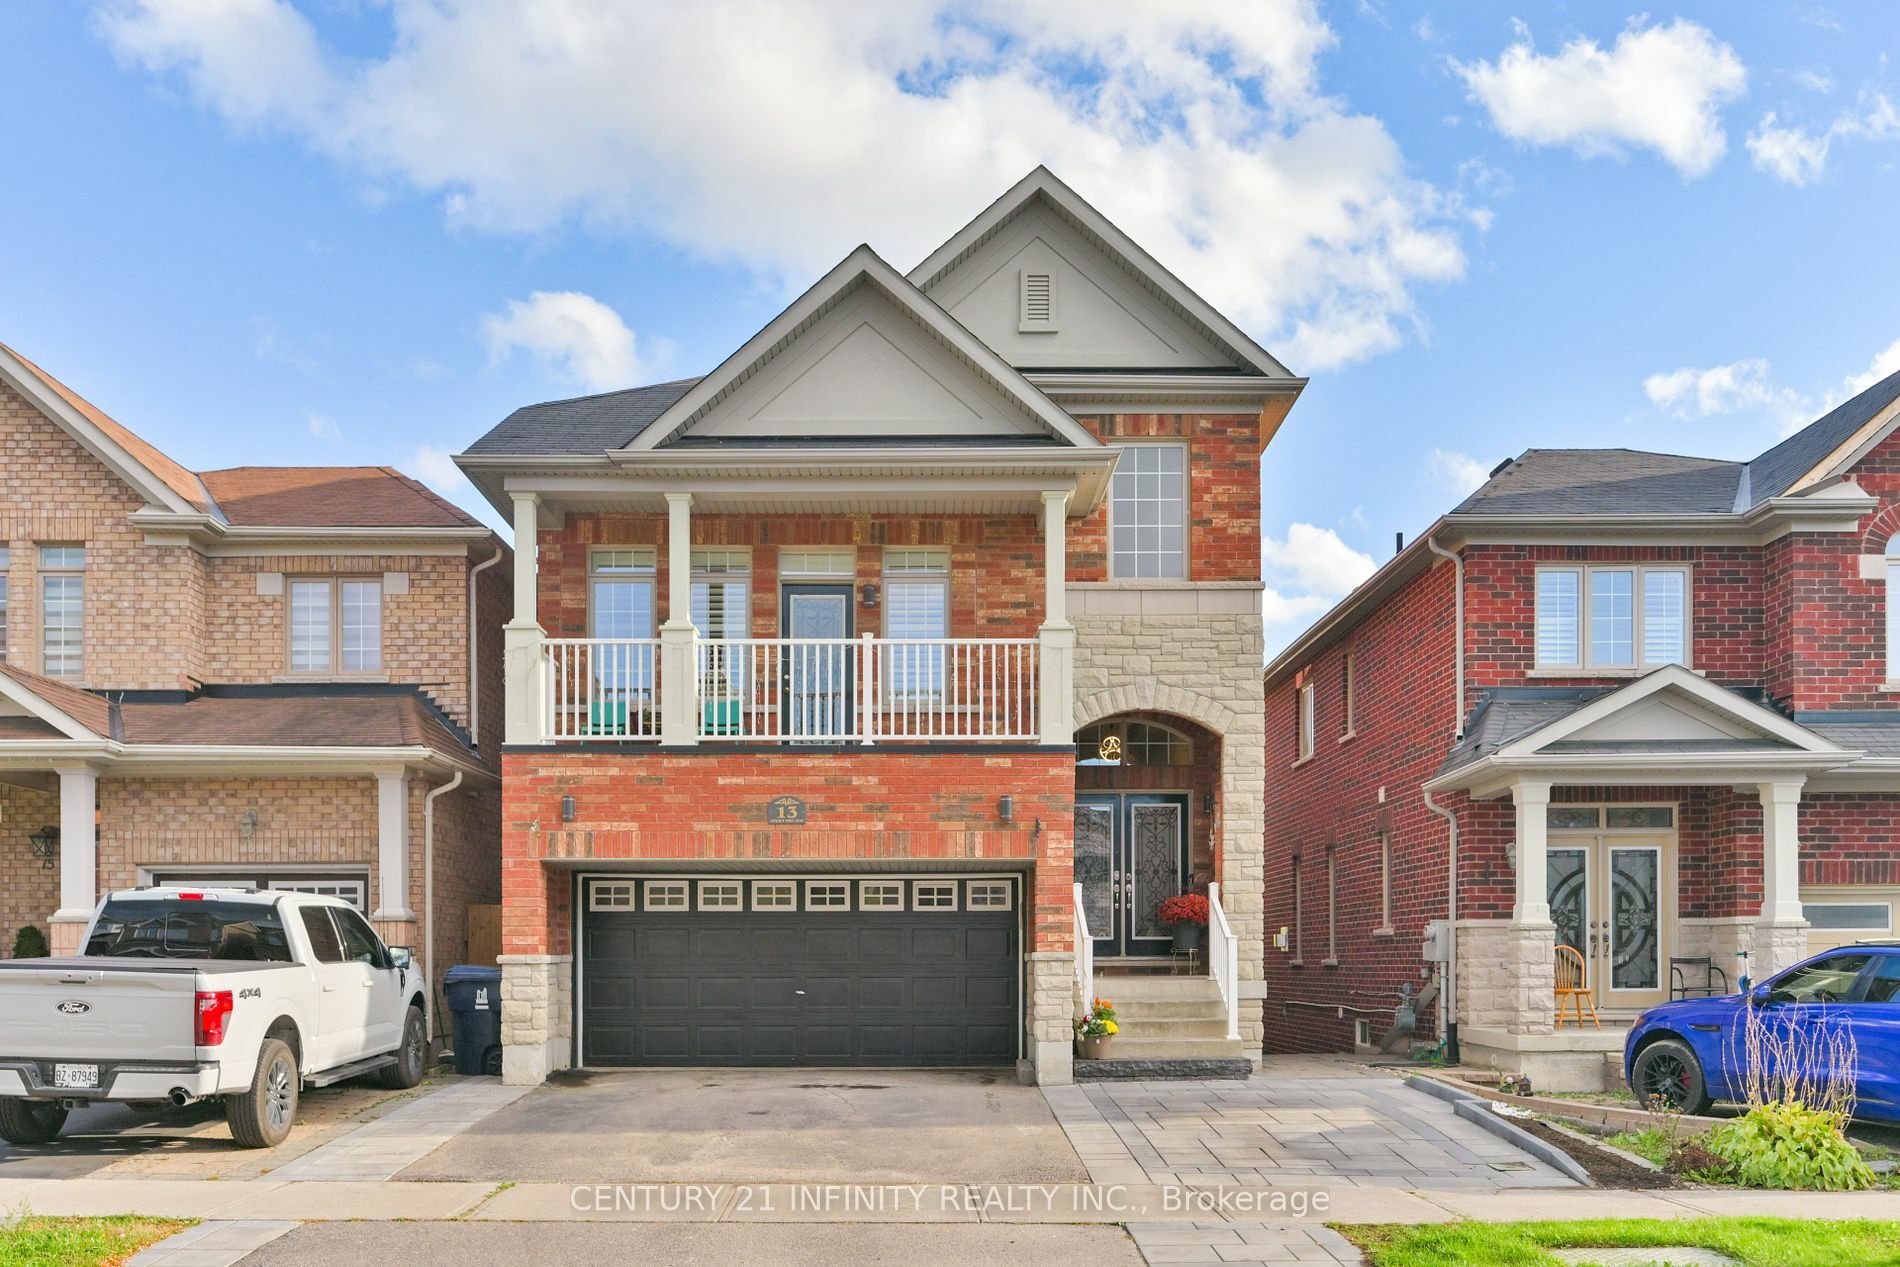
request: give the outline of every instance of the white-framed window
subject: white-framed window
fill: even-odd
[[[958,905],[957,883],[953,881],[914,881],[912,888],[912,906],[914,910],[956,910]]]
[[[1117,578],[1185,578],[1187,573],[1187,446],[1177,443],[1136,443],[1125,446],[1112,478],[1110,514],[1110,574]]]
[[[974,880],[968,882],[966,888],[966,904],[968,910],[1009,910],[1012,904],[1012,883],[1007,880]]]
[[[1315,696],[1313,684],[1309,682],[1300,686],[1296,693],[1296,760],[1303,761],[1311,757],[1314,751],[1315,719]]]
[[[752,910],[797,910],[797,883],[793,881],[753,881],[752,886]]]
[[[689,882],[682,880],[648,880],[643,882],[643,909],[650,911],[685,910],[689,907],[688,896]]]
[[[56,678],[76,678],[83,675],[84,577],[86,550],[83,545],[43,545],[38,552],[41,598],[42,674]]]
[[[648,639],[654,636],[654,579],[656,571],[655,553],[652,549],[632,548],[596,548],[589,551],[589,636],[603,639]]]
[[[818,579],[855,580],[855,551],[848,549],[800,549],[779,551],[778,570],[781,579]]]
[[[904,896],[905,886],[902,881],[860,881],[858,898],[860,910],[903,910],[905,906]]]
[[[884,632],[887,639],[943,639],[949,637],[949,553],[943,549],[902,548],[885,550],[883,562],[884,594]],[[906,645],[888,645],[884,679],[890,699],[935,699],[941,696],[944,683],[944,648],[940,645]]]
[[[805,885],[805,910],[850,910],[850,885],[849,881],[808,881]]]
[[[1640,669],[1674,663],[1688,665],[1690,658],[1690,574],[1685,565],[1552,565],[1537,568],[1535,583],[1535,660],[1538,670]]]
[[[700,881],[697,885],[697,909],[702,911],[711,910],[741,910],[743,903],[742,895],[743,885],[740,881]]]
[[[622,881],[597,881],[589,883],[589,909],[594,911],[609,910],[632,910],[635,905],[635,882],[630,880]]]
[[[704,548],[691,551],[691,620],[703,637],[718,639],[742,639],[749,636],[750,552],[744,549]]]
[[[1900,533],[1887,544],[1886,625],[1886,681],[1900,683]]]
[[[1892,903],[1887,901],[1865,901],[1827,900],[1829,901],[1803,901],[1803,917],[1814,931],[1871,933],[1884,934],[1892,932]]]
[[[289,607],[288,634],[288,667],[291,674],[374,673],[382,670],[382,584],[379,578],[292,578],[287,583]]]

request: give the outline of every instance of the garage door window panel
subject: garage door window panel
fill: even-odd
[[[806,882],[805,908],[809,911],[848,911],[850,907],[850,882]]]
[[[702,911],[715,910],[742,910],[742,885],[737,882],[700,882],[698,886],[698,909]]]
[[[789,911],[797,909],[797,882],[754,882],[752,886],[752,909],[756,911],[771,910]]]
[[[859,902],[861,910],[900,911],[905,909],[904,891],[906,886],[900,881],[864,881],[859,883]]]

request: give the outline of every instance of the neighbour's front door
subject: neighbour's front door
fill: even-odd
[[[835,740],[848,736],[852,701],[852,586],[848,584],[787,584],[782,587],[781,636],[791,641],[783,648],[781,663],[781,734],[788,738],[816,741]]]
[[[1599,835],[1583,836],[1551,832],[1547,847],[1548,896],[1558,945],[1569,945],[1583,954],[1589,986],[1599,1007],[1642,1008],[1667,1000],[1670,983],[1668,957],[1674,926],[1674,854],[1672,838]]]
[[[1082,794],[1077,796],[1074,859],[1075,881],[1082,886],[1083,909],[1098,955],[1118,956],[1167,954],[1172,944],[1172,929],[1160,921],[1157,909],[1161,901],[1183,891],[1187,877],[1188,797],[1169,793],[1128,793],[1124,794]]]

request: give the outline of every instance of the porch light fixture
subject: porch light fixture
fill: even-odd
[[[41,861],[43,867],[49,869],[54,867],[58,852],[60,835],[58,827],[46,826],[28,835],[28,839],[34,856]]]
[[[1505,851],[1506,853],[1507,865],[1512,872],[1517,871],[1517,842],[1513,840],[1506,843]]]
[[[1005,795],[999,798],[997,808],[1000,821],[1005,824],[1013,822],[1013,796]]]
[[[1210,791],[1203,793],[1203,813],[1206,815],[1212,815],[1214,808],[1214,794]]]
[[[866,609],[877,609],[880,601],[880,586],[875,583],[864,583],[859,587],[860,601],[860,606]]]
[[[573,822],[577,815],[577,806],[575,797],[571,795],[563,795],[561,803],[561,817],[563,822]]]
[[[238,826],[241,838],[249,839],[254,835],[259,819],[258,813],[254,808],[246,811],[239,817]]]

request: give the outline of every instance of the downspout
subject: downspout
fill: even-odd
[[[1448,855],[1445,1004],[1443,1014],[1446,1062],[1452,1064],[1459,1063],[1457,1008],[1457,954],[1456,925],[1458,909],[1459,828],[1455,813],[1437,803],[1427,789],[1420,789],[1427,810],[1446,820],[1448,831]],[[1455,660],[1454,695],[1454,745],[1464,739],[1465,687],[1464,568],[1461,554],[1442,548],[1431,534],[1425,543],[1431,552],[1451,561],[1454,568],[1454,638]]]
[[[468,582],[469,702],[469,734],[474,746],[480,748],[480,722],[479,629],[477,587],[480,573],[499,562],[505,552],[505,547],[498,542],[493,556],[470,570]]]
[[[425,1009],[428,1041],[433,1042],[436,1032],[437,1005],[434,969],[434,946],[437,929],[433,899],[433,818],[436,799],[460,786],[464,778],[464,772],[458,769],[449,781],[424,795],[424,944],[423,948],[426,995],[428,1005]]]

